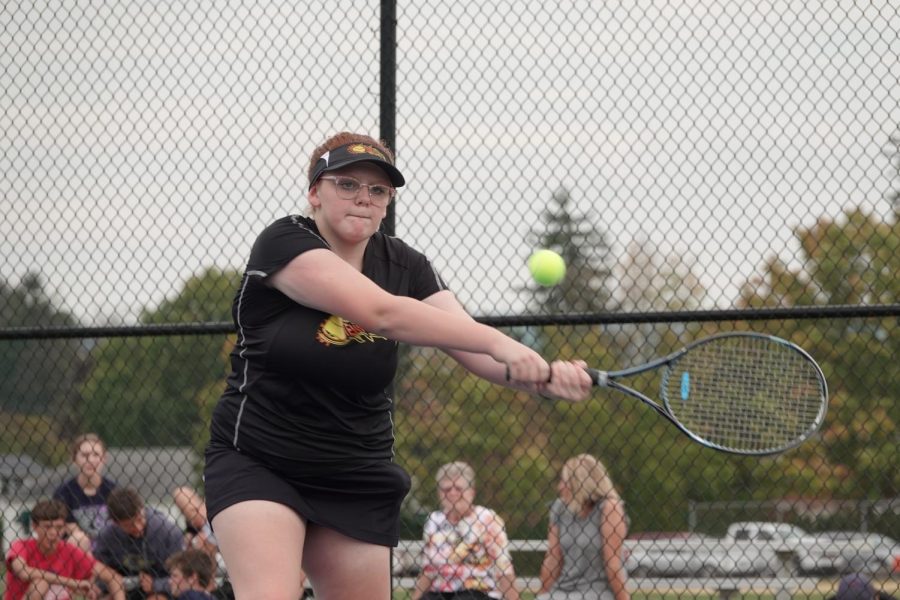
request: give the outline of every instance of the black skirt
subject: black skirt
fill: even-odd
[[[279,503],[292,509],[308,522],[323,526],[364,542],[386,546],[396,546],[399,540],[399,520],[400,506],[410,487],[410,476],[396,463],[383,460],[352,465],[334,465],[327,469],[320,468],[289,472],[277,465],[268,464],[230,446],[213,442],[207,449],[204,476],[207,511],[209,520],[226,508],[243,501],[264,500]]]

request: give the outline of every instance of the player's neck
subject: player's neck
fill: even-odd
[[[368,241],[364,243],[351,245],[347,245],[339,243],[335,243],[329,240],[329,244],[331,245],[332,251],[358,271],[362,272],[364,256]]]
[[[38,549],[42,555],[47,556],[54,554],[58,547],[59,541],[50,542],[42,540],[38,540]]]
[[[320,234],[328,243],[331,250],[346,262],[359,271],[362,272],[364,257],[370,238],[358,241],[347,241],[330,228],[327,222],[321,222],[317,220],[316,226]]]
[[[586,502],[582,507],[579,513],[579,517],[583,519],[588,517],[593,511],[597,503],[591,502]]]
[[[81,473],[76,477],[79,485],[87,495],[95,495],[102,482],[102,477],[99,473],[95,473],[88,475]]]
[[[474,510],[470,507],[466,512],[460,512],[455,510],[447,511],[445,515],[447,519],[451,524],[456,525],[464,519],[468,515]]]

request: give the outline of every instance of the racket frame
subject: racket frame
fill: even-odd
[[[595,386],[617,390],[638,399],[674,424],[680,431],[699,444],[718,451],[745,456],[764,456],[780,453],[800,445],[812,436],[822,425],[827,411],[828,397],[827,383],[820,366],[805,350],[793,343],[776,336],[754,332],[728,332],[710,336],[697,340],[670,354],[636,366],[614,371],[606,371],[590,368],[586,369]],[[813,367],[822,389],[822,400],[817,416],[804,433],[796,437],[789,443],[776,447],[757,450],[747,450],[720,445],[710,441],[690,430],[675,417],[667,406],[668,398],[663,394],[664,405],[661,405],[642,393],[617,381],[634,375],[670,365],[696,347],[707,344],[719,339],[732,337],[743,337],[763,339],[780,344],[800,354]],[[661,390],[665,390],[670,371],[667,367],[661,376]]]

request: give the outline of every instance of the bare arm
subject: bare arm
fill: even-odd
[[[268,279],[270,284],[293,300],[306,306],[348,319],[368,330],[394,340],[417,345],[487,354],[495,360],[509,367],[511,378],[518,381],[533,382],[547,381],[550,374],[549,365],[539,354],[493,328],[478,323],[469,317],[445,311],[415,299],[390,294],[356,270],[330,250],[314,249],[298,255],[283,268]]]
[[[520,596],[518,588],[516,587],[515,574],[514,572],[508,572],[500,575],[497,580],[497,585],[498,589],[502,594],[503,600],[519,600]]]
[[[195,490],[187,486],[177,487],[173,492],[173,498],[176,505],[184,517],[187,524],[199,531],[207,521],[207,515],[204,501]]]
[[[118,573],[103,563],[96,561],[93,570],[94,576],[104,582],[110,592],[110,597],[113,600],[125,600],[126,598],[122,576]]]
[[[555,361],[551,362],[552,376],[550,382],[528,383],[506,381],[505,366],[484,353],[475,353],[446,348],[445,351],[465,368],[476,375],[493,383],[532,393],[538,393],[571,400],[583,400],[590,392],[592,383],[584,370],[586,364],[582,361]],[[425,299],[426,303],[442,310],[474,321],[451,292],[444,290]]]
[[[420,597],[430,589],[433,579],[423,572],[418,577],[415,584],[415,587],[412,593],[411,600],[419,600]]]
[[[66,522],[65,525],[67,535],[71,535],[74,533],[81,531],[77,522]]]
[[[602,551],[603,559],[610,588],[614,595],[616,600],[630,600],[630,594],[626,587],[626,574],[623,561],[624,541],[627,534],[627,526],[623,503],[617,500],[604,502],[600,525],[602,537],[604,541]]]
[[[548,546],[540,571],[540,577],[541,585],[539,593],[545,593],[549,591],[552,585],[560,576],[562,569],[562,552],[559,541],[559,532],[557,526],[550,524],[548,531]]]
[[[492,562],[498,591],[501,592],[503,600],[519,600],[520,596],[516,583],[516,578],[511,556],[509,540],[503,519],[497,514],[492,512],[492,517],[488,522],[484,533],[483,542],[487,554]]]

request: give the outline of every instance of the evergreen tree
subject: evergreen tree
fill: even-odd
[[[530,231],[527,240],[533,247],[554,250],[562,256],[566,264],[566,275],[562,282],[552,287],[541,287],[534,283],[524,289],[534,298],[529,310],[533,312],[562,313],[593,313],[610,309],[610,280],[612,273],[610,266],[611,256],[610,249],[596,215],[577,212],[568,189],[560,188],[552,194],[551,201],[541,214],[541,223]]]

